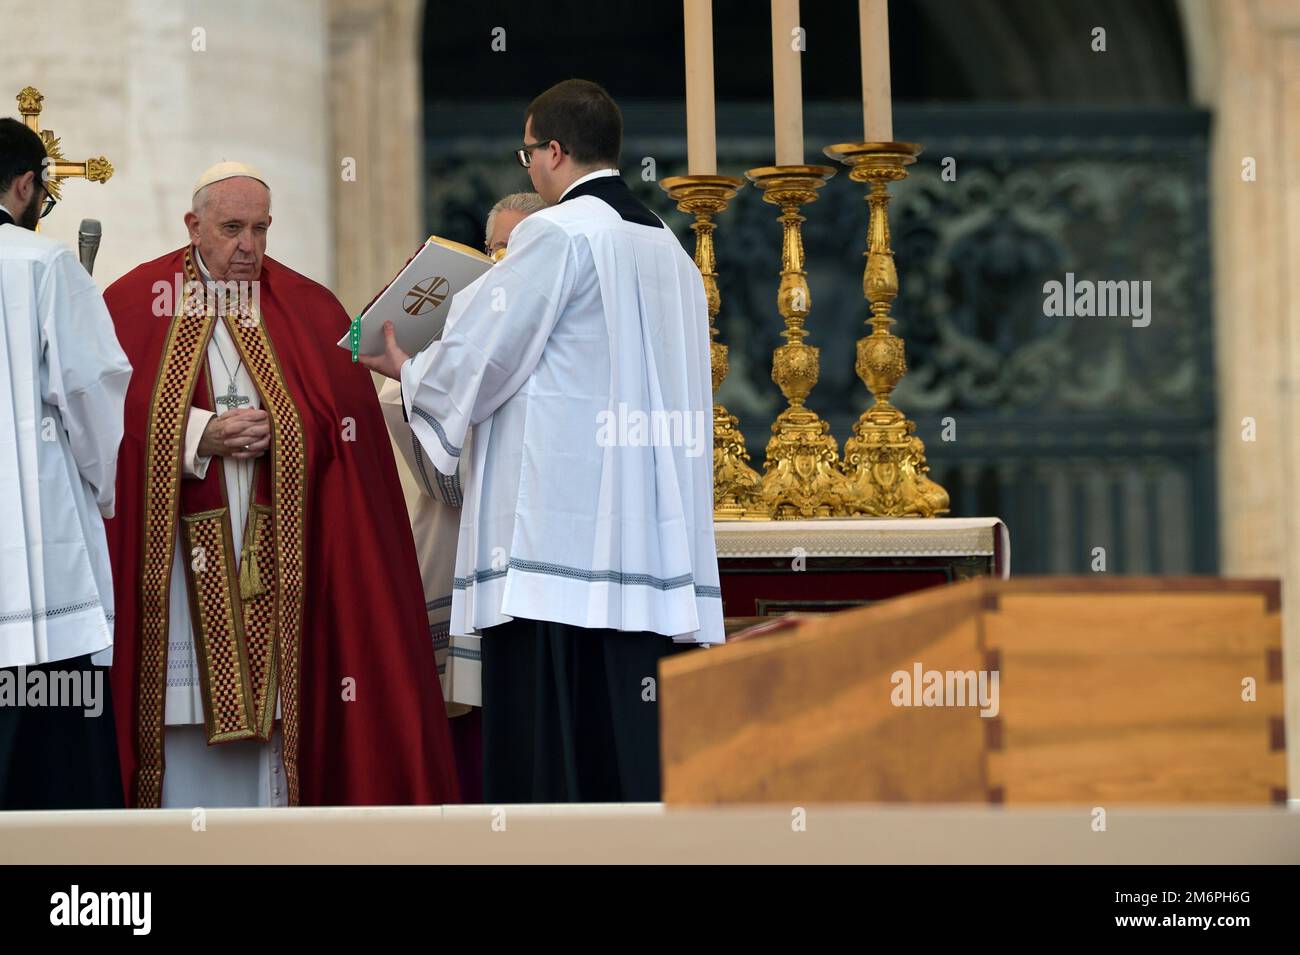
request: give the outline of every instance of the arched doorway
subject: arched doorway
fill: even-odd
[[[902,291],[894,309],[912,370],[895,396],[925,439],[934,476],[949,489],[955,515],[999,514],[1012,526],[1014,572],[1087,572],[1103,549],[1106,571],[1131,573],[1212,572],[1217,569],[1214,380],[1206,181],[1209,114],[1191,105],[1178,7],[1172,0],[1038,3],[1033,0],[893,3],[891,31],[896,131],[927,148],[908,180],[894,189],[892,223]],[[425,220],[429,231],[477,245],[486,211],[496,197],[528,186],[513,160],[528,99],[555,81],[575,74],[603,82],[625,109],[624,175],[684,237],[687,223],[658,188],[656,180],[685,171],[680,4],[665,4],[651,23],[611,8],[561,2],[502,14],[468,9],[423,21]],[[720,330],[731,349],[731,373],[719,396],[744,426],[751,452],[758,461],[782,399],[769,377],[771,352],[780,343],[775,301],[779,235],[773,208],[745,189],[719,221]],[[810,400],[842,443],[869,396],[852,369],[852,343],[864,332],[861,271],[866,215],[861,188],[841,174],[809,209],[804,234],[813,299],[810,341],[822,348],[822,377]],[[720,171],[732,174],[772,162],[768,22],[749,4],[720,0],[714,6]],[[806,157],[815,163],[822,145],[854,138],[859,128],[857,39],[852,5],[804,4],[808,46],[804,61]],[[1151,321],[1142,328],[1122,319],[1053,318],[1043,313],[1044,282],[1075,280],[1150,282]],[[1106,27],[1106,52],[1092,49],[1093,27]],[[943,177],[944,157],[951,157],[956,178]],[[490,52],[497,28],[505,49]]]

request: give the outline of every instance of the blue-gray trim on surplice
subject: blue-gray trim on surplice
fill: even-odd
[[[435,652],[446,649],[450,646],[449,621],[443,621],[430,624],[430,633],[433,640]]]
[[[448,476],[435,468],[434,479],[438,486],[438,494],[434,490],[425,467],[424,454],[418,438],[412,432],[412,442],[413,454],[420,476],[429,495],[440,499],[449,506],[461,507],[463,503],[463,490],[458,472]],[[445,439],[443,428],[430,416],[418,408],[414,412],[431,425],[443,446],[453,456],[459,455],[461,450],[452,448]]]
[[[98,598],[58,607],[35,609],[31,609],[0,614],[0,624],[5,624],[20,621],[56,618],[65,615],[95,608],[101,605]]]
[[[412,411],[432,428],[443,448],[450,456],[459,458],[462,449],[450,443],[442,426],[436,419],[418,407],[413,407]]]
[[[651,586],[661,590],[676,589],[685,586],[694,586],[695,596],[721,598],[720,586],[694,585],[694,575],[686,574],[671,578],[660,578],[649,574],[624,572],[612,570],[589,570],[511,557],[508,568],[476,571],[473,577],[455,577],[453,581],[454,590],[465,590],[473,584],[505,576],[509,567],[532,573],[548,574],[574,580],[589,582],[610,582],[622,585]]]

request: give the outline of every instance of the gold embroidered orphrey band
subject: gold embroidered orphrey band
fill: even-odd
[[[278,687],[289,805],[300,802],[298,769],[300,638],[305,579],[304,528],[307,494],[305,441],[299,415],[259,313],[245,301],[234,313],[223,306],[220,310],[270,418],[272,506],[250,503],[239,568],[235,567],[228,507],[183,517],[181,527],[187,560],[182,561],[189,595],[209,743],[271,737]],[[197,377],[218,316],[195,267],[192,248],[185,252],[186,291],[170,326],[152,398],[146,443],[137,738],[139,761],[136,784],[139,806],[160,807],[162,793],[169,593],[179,512],[184,434]]]

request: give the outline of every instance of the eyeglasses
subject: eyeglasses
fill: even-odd
[[[47,183],[44,179],[40,180],[42,189],[45,191],[45,197],[40,215],[40,219],[48,216],[57,203],[57,199],[51,194]]]
[[[562,153],[567,154],[568,152],[567,148],[557,140],[551,139],[545,139],[531,144],[526,144],[515,151],[516,158],[520,165],[526,169],[530,167],[531,163],[531,151],[547,145],[553,141],[559,146]]]

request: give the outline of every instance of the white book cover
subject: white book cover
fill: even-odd
[[[383,325],[387,320],[393,323],[397,342],[403,351],[413,356],[441,334],[454,295],[480,277],[493,263],[487,255],[471,247],[432,235],[392,282],[361,312],[358,354],[370,356],[381,354],[384,349]],[[336,344],[351,351],[350,331]]]

